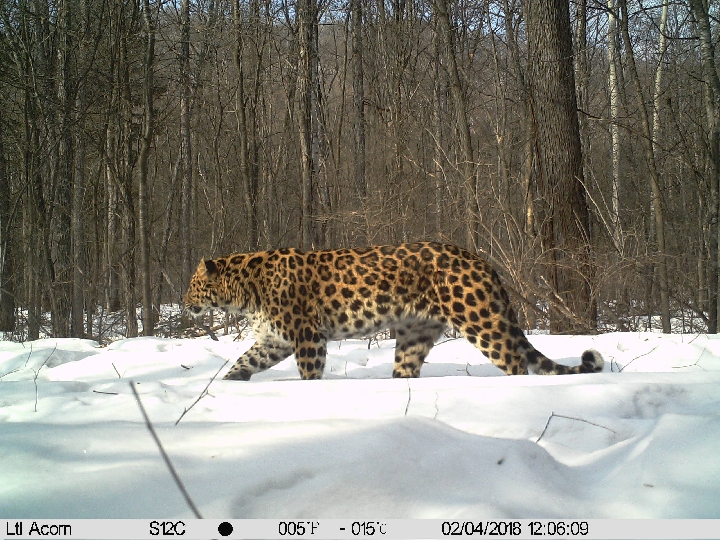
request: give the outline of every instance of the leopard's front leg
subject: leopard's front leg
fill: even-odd
[[[239,358],[224,377],[223,380],[242,380],[247,381],[254,374],[265,370],[275,365],[289,356],[293,353],[293,347],[289,344],[266,337],[257,341],[254,345]]]

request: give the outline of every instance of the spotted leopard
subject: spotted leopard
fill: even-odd
[[[224,378],[247,380],[254,374],[271,367],[294,353],[302,380],[322,378],[329,340],[367,336],[390,327],[397,330],[393,377],[418,377],[427,354],[447,327],[454,327],[506,374],[571,374],[603,371],[603,359],[596,350],[584,351],[579,366],[569,367],[550,360],[532,346],[519,326],[508,297],[494,269],[482,258],[458,246],[424,242],[351,249],[304,251],[291,248],[249,253],[240,253],[200,262],[185,297],[186,311],[196,317],[214,308],[246,316],[253,325],[256,343],[236,361]]]

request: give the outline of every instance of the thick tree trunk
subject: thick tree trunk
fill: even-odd
[[[576,101],[572,43],[568,2],[561,0],[534,0],[525,4],[529,55],[529,86],[534,135],[538,161],[538,195],[541,202],[535,208],[541,210],[538,220],[547,262],[547,273],[553,299],[551,303],[551,331],[556,332],[581,332],[593,329],[595,324],[589,284],[592,277],[589,256],[589,212],[585,197],[582,154]]]

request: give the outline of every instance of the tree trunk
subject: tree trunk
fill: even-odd
[[[155,50],[155,28],[150,9],[149,0],[143,0],[143,14],[146,30],[145,78],[143,91],[145,112],[139,157],[138,212],[138,220],[140,256],[140,273],[142,304],[143,335],[150,336],[154,334],[154,314],[152,296],[150,261],[150,233],[148,187],[148,159],[150,154],[154,127],[154,115],[153,106],[154,100],[153,83]]]
[[[107,269],[105,291],[105,308],[111,312],[117,311],[121,308],[120,297],[120,290],[118,264],[119,217],[121,212],[119,201],[117,184],[118,180],[112,161],[116,146],[115,128],[108,126],[105,137],[106,154],[105,159],[106,216],[106,236],[104,248],[104,264]]]
[[[591,145],[591,139],[588,125],[587,116],[590,106],[589,86],[590,82],[590,69],[588,55],[587,22],[587,0],[578,0],[575,18],[576,29],[575,34],[576,43],[574,47],[574,59],[576,79],[576,98],[578,102],[578,109],[582,113],[578,115],[583,163],[583,174],[586,178],[590,170]]]
[[[617,18],[615,9],[615,0],[608,0],[608,52],[610,107],[610,121],[612,172],[611,219],[611,235],[616,249],[621,255],[624,251],[622,231],[620,217],[620,149],[619,110],[620,104],[619,83],[617,71],[619,65],[617,26]]]
[[[504,20],[507,31],[508,48],[509,48],[511,64],[515,71],[519,86],[521,113],[524,119],[523,134],[525,138],[524,157],[521,168],[522,190],[524,197],[523,229],[527,235],[535,236],[535,226],[534,203],[532,195],[535,157],[532,117],[530,113],[529,94],[526,78],[520,57],[520,48],[518,43],[519,25],[522,18],[519,14],[515,20],[515,9],[520,10],[515,5],[511,6],[508,0],[503,1]]]
[[[576,101],[572,43],[568,2],[561,0],[535,0],[525,4],[528,41],[531,114],[538,166],[538,194],[542,203],[536,206],[547,263],[548,280],[553,298],[551,302],[551,331],[560,333],[589,331],[595,326],[589,283],[592,277],[589,256],[589,212],[585,197],[582,154]]]
[[[670,324],[669,299],[667,264],[667,255],[665,243],[665,224],[659,175],[657,169],[649,117],[643,95],[641,84],[636,66],[628,28],[628,17],[626,0],[618,0],[621,14],[621,30],[626,52],[629,72],[636,93],[643,137],[643,144],[650,175],[651,193],[651,210],[655,227],[656,248],[658,259],[657,263],[660,292],[660,302],[662,329],[663,333],[670,333],[671,329]]]
[[[7,165],[5,156],[3,130],[0,128],[0,332],[13,332],[15,328],[15,302],[14,287],[12,279],[12,258],[10,229],[11,225],[10,212],[11,187],[7,171]],[[2,125],[3,110],[0,110],[0,125]]]
[[[316,0],[300,0],[297,5],[298,60],[297,81],[297,119],[299,131],[301,156],[301,224],[300,247],[304,249],[312,249],[315,243],[314,210],[313,198],[315,175],[315,168],[313,160],[312,98],[313,86],[312,51],[313,29],[316,14]]]
[[[366,164],[366,130],[364,84],[363,47],[363,0],[350,0],[351,20],[352,48],[352,72],[354,139],[354,182],[358,200],[362,206],[366,201],[367,193]]]
[[[167,269],[167,256],[170,238],[172,232],[173,218],[173,213],[172,211],[175,206],[179,184],[179,175],[182,157],[179,152],[173,170],[169,188],[168,201],[166,205],[165,218],[158,256],[158,283],[156,295],[155,305],[161,306],[163,299],[163,291],[165,283],[171,284]],[[171,289],[172,298],[181,301],[183,291],[178,290],[171,285]]]
[[[193,237],[191,233],[193,161],[191,139],[191,109],[190,105],[191,95],[190,66],[190,5],[189,0],[182,0],[181,7],[180,63],[181,92],[180,111],[181,151],[183,160],[181,196],[180,224],[181,248],[181,281],[184,287],[189,281],[193,268],[193,262],[191,258]]]
[[[715,333],[720,331],[718,324],[720,320],[720,302],[718,302],[719,273],[718,264],[718,246],[720,230],[718,225],[720,196],[720,109],[717,105],[717,101],[720,97],[720,80],[716,67],[715,53],[709,17],[709,5],[702,0],[689,0],[697,25],[703,70],[704,96],[709,149],[708,176],[710,190],[708,203],[708,241],[709,265],[707,274],[708,286],[708,333]]]
[[[250,156],[249,147],[251,139],[251,128],[248,122],[248,100],[245,94],[245,72],[243,56],[245,52],[244,41],[242,12],[239,0],[233,0],[232,6],[235,31],[235,61],[238,79],[236,94],[236,110],[240,151],[239,155],[240,167],[240,179],[246,193],[243,198],[248,226],[247,234],[249,251],[253,251],[258,248],[259,240],[257,207],[258,189],[257,174],[250,162]]]
[[[438,22],[438,26],[442,39],[451,95],[455,112],[458,133],[460,141],[460,154],[463,161],[460,165],[463,183],[466,187],[466,194],[468,202],[468,213],[466,217],[467,239],[469,246],[476,249],[479,243],[479,230],[477,223],[479,216],[478,196],[476,184],[474,156],[467,110],[467,105],[458,69],[454,43],[455,39],[449,16],[447,0],[433,0],[433,6]]]
[[[71,221],[72,225],[72,254],[73,258],[72,275],[72,300],[71,333],[72,337],[82,338],[86,336],[85,325],[85,310],[91,311],[88,299],[89,280],[85,236],[86,208],[85,203],[86,181],[86,155],[85,128],[87,64],[89,60],[88,50],[89,18],[88,4],[86,0],[80,0],[79,19],[82,25],[77,45],[78,71],[78,77],[75,101],[75,163]],[[91,327],[87,327],[87,335],[91,334]]]
[[[444,229],[443,216],[443,195],[445,183],[444,172],[445,155],[443,147],[444,141],[443,131],[444,105],[446,90],[445,80],[443,76],[442,63],[443,52],[442,39],[437,27],[433,37],[434,45],[434,89],[433,96],[434,168],[434,196],[432,200],[433,227],[432,238],[436,240],[440,239]]]
[[[312,19],[310,41],[310,59],[311,71],[310,75],[311,91],[312,161],[314,168],[314,181],[315,187],[313,196],[316,201],[314,205],[315,222],[314,247],[318,249],[327,247],[330,217],[332,216],[332,204],[330,194],[327,163],[328,153],[327,136],[325,122],[325,108],[323,92],[320,76],[318,2],[313,0],[311,9]]]
[[[88,287],[87,261],[85,255],[84,215],[86,211],[84,204],[85,192],[85,179],[86,155],[85,140],[81,129],[84,125],[85,91],[84,81],[80,83],[76,100],[78,133],[76,137],[75,170],[73,190],[71,224],[72,222],[72,248],[73,258],[72,277],[73,281],[72,290],[72,304],[71,333],[72,337],[80,338],[85,337],[85,324],[84,315],[86,291]]]
[[[136,310],[137,301],[135,289],[136,283],[136,270],[135,253],[136,231],[136,219],[134,213],[134,207],[132,199],[127,199],[124,210],[122,234],[125,254],[124,252],[121,262],[121,273],[123,292],[123,302],[125,310],[126,326],[126,337],[130,338],[138,336],[138,322]]]
[[[120,64],[121,68],[121,87],[123,95],[121,112],[122,124],[122,132],[124,136],[122,154],[122,167],[120,177],[120,195],[123,203],[122,224],[123,254],[121,260],[121,270],[123,297],[126,319],[126,337],[138,337],[138,331],[136,281],[137,270],[136,265],[137,219],[135,207],[136,203],[133,193],[133,179],[132,172],[134,159],[133,155],[135,139],[131,137],[132,129],[132,94],[130,80],[130,64],[127,47],[127,39],[123,38],[121,47],[122,55]]]
[[[58,32],[59,44],[57,50],[57,103],[59,114],[58,122],[57,187],[55,192],[53,213],[56,221],[53,227],[56,259],[50,263],[53,267],[54,279],[52,285],[52,306],[53,332],[56,337],[70,337],[70,319],[72,303],[72,236],[71,213],[73,197],[73,146],[71,109],[71,61],[72,11],[67,0],[63,0],[58,7]]]

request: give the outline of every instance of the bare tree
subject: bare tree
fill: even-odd
[[[143,92],[144,100],[144,120],[139,155],[138,212],[138,223],[140,250],[140,273],[142,304],[143,335],[150,336],[154,334],[154,312],[152,298],[152,281],[150,263],[150,235],[148,185],[148,159],[150,154],[154,131],[154,93],[155,25],[152,16],[149,0],[142,0],[142,10],[146,35],[146,47],[144,67],[145,75]]]
[[[720,98],[720,79],[716,66],[715,51],[710,24],[710,4],[701,0],[688,0],[696,21],[701,53],[706,124],[708,137],[708,173],[709,197],[707,202],[708,210],[708,224],[709,268],[707,273],[708,287],[708,332],[713,333],[720,331],[718,324],[720,320],[720,304],[718,300],[718,246],[720,229],[718,225],[718,216],[720,200],[720,107],[716,104]]]
[[[188,283],[191,275],[193,263],[191,256],[193,243],[192,228],[193,160],[191,133],[191,101],[192,85],[190,69],[190,0],[182,0],[180,15],[180,83],[181,87],[180,110],[180,131],[182,166],[182,178],[180,196],[180,225],[181,247],[181,268],[180,279],[182,283]]]
[[[76,53],[76,81],[74,119],[74,144],[75,148],[71,219],[72,257],[72,298],[71,337],[84,337],[92,334],[92,317],[93,307],[88,293],[89,269],[86,253],[86,240],[85,231],[87,218],[86,195],[86,175],[87,163],[86,140],[87,78],[94,61],[93,49],[97,46],[102,30],[94,28],[91,22],[91,7],[88,0],[80,0],[78,6],[72,6],[78,16]],[[84,329],[87,320],[87,331]]]
[[[57,18],[58,35],[57,58],[57,102],[58,106],[57,133],[58,150],[57,155],[57,182],[53,199],[55,226],[51,227],[54,232],[56,259],[50,263],[52,269],[53,283],[51,298],[52,302],[53,331],[56,336],[70,336],[70,318],[72,303],[72,255],[71,212],[73,196],[73,154],[74,150],[72,130],[72,89],[71,56],[73,29],[73,11],[70,5],[70,0],[62,0],[58,6]]]
[[[556,332],[573,332],[591,329],[595,325],[594,310],[589,287],[590,270],[589,257],[589,212],[585,196],[582,159],[573,67],[573,54],[568,3],[562,0],[538,0],[525,4],[525,17],[527,22],[531,109],[538,162],[538,195],[541,201],[542,213],[539,220],[544,251],[549,263],[546,267],[554,306],[551,310],[551,329]],[[567,316],[568,311],[574,314],[573,319]]]
[[[527,324],[545,324],[537,297],[549,304],[554,332],[590,329],[595,321],[593,298],[598,298],[601,320],[620,328],[637,328],[661,314],[664,321],[704,320],[711,331],[717,328],[719,117],[714,5],[703,0],[651,5],[612,0],[605,3],[557,0],[409,1],[347,2],[181,1],[166,5],[147,0],[108,3],[101,0],[25,0],[0,4],[0,298],[5,320],[17,314],[32,339],[49,333],[98,336],[101,294],[107,309],[125,313],[128,336],[136,333],[138,305],[148,318],[161,303],[178,300],[200,253],[299,245],[306,247],[433,238],[475,246],[490,257],[525,302]],[[595,234],[597,221],[609,234]],[[144,319],[145,333],[156,321]]]
[[[5,154],[3,131],[3,112],[0,107],[0,331],[12,333],[15,329],[15,298],[12,277],[12,260],[10,227],[11,229],[10,209],[11,191]]]
[[[620,129],[619,124],[620,90],[620,84],[618,72],[619,63],[618,46],[617,21],[615,0],[608,0],[608,60],[609,78],[610,120],[612,174],[611,217],[611,233],[615,246],[619,253],[623,252],[622,228],[620,218]]]
[[[246,194],[244,198],[244,206],[248,227],[247,233],[248,239],[248,246],[250,250],[257,249],[259,242],[257,197],[258,199],[258,183],[257,168],[251,162],[250,155],[254,156],[255,152],[250,150],[250,145],[256,146],[253,121],[247,121],[252,104],[245,93],[246,75],[244,57],[246,53],[246,44],[243,16],[239,0],[233,0],[232,6],[235,31],[235,64],[237,69],[236,112],[238,126],[239,144],[239,160],[240,178]],[[254,12],[257,13],[257,2],[254,2]]]
[[[312,94],[315,83],[313,65],[313,43],[317,29],[317,7],[316,0],[300,0],[297,4],[297,30],[298,52],[297,87],[296,93],[297,107],[297,119],[299,131],[301,158],[301,181],[302,205],[300,247],[310,249],[315,246],[314,201],[315,181],[316,173],[313,155]]]
[[[475,161],[468,119],[466,99],[463,90],[455,54],[455,39],[451,24],[446,0],[434,0],[433,5],[444,50],[444,58],[446,63],[450,90],[454,107],[460,144],[462,162],[459,164],[463,182],[466,187],[468,204],[467,227],[467,241],[469,245],[477,248],[479,241],[479,229],[476,225],[479,211],[475,172]]]
[[[665,241],[665,222],[660,179],[657,168],[653,143],[653,137],[648,113],[636,64],[628,26],[628,14],[626,0],[618,0],[621,17],[621,31],[625,47],[629,73],[636,93],[640,118],[646,162],[649,170],[649,177],[651,192],[651,212],[654,216],[656,249],[658,257],[657,263],[659,282],[662,329],[664,333],[671,333],[670,321],[667,256]]]
[[[349,7],[351,14],[352,56],[352,80],[354,123],[353,129],[354,133],[354,181],[358,199],[362,205],[367,197],[366,164],[366,128],[364,82],[363,47],[363,2],[359,0],[351,0]]]

